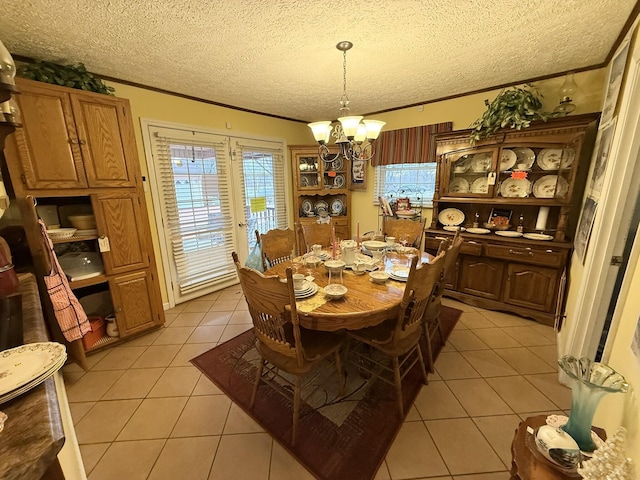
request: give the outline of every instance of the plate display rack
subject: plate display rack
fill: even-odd
[[[432,253],[436,251],[441,241],[460,229],[464,239],[456,269],[448,280],[448,295],[475,306],[513,312],[552,326],[561,315],[563,307],[564,274],[572,251],[586,180],[588,174],[599,114],[585,114],[537,122],[522,131],[506,129],[472,146],[469,142],[469,129],[437,135],[436,139],[437,159],[438,164],[431,225],[425,233],[425,248]]]
[[[326,162],[319,158],[317,146],[307,146],[295,145],[289,147],[291,159],[291,167],[293,176],[294,200],[294,222],[302,224],[308,224],[322,222],[330,222],[335,228],[337,237],[343,239],[351,238],[351,214],[350,210],[351,194],[349,188],[351,184],[350,175],[350,162],[340,157],[330,162]],[[304,253],[307,245],[298,245],[298,251]]]

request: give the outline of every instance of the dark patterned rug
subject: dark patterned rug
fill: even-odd
[[[249,409],[253,383],[259,358],[254,347],[255,339],[252,329],[190,360],[193,364],[264,428],[317,478],[323,480],[369,480],[374,477],[403,421],[398,412],[393,387],[383,382],[364,378],[354,365],[347,365],[347,385],[344,397],[339,395],[334,366],[328,362],[303,390],[297,444],[291,447],[292,402],[262,383],[253,410]],[[423,385],[419,368],[414,367],[403,380],[404,411],[408,411]],[[463,312],[443,306],[441,316],[444,333],[447,338]],[[441,346],[437,334],[433,342],[434,358],[439,353]]]

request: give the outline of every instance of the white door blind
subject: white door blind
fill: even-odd
[[[275,228],[287,228],[288,220],[285,196],[285,162],[281,143],[244,139],[235,141],[234,157],[240,157],[242,164],[240,171],[243,197],[245,202],[244,211],[246,217],[248,246],[252,248],[256,243],[255,230],[264,233]]]
[[[162,216],[168,243],[173,259],[172,280],[179,296],[189,295],[196,291],[234,278],[236,274],[231,255],[235,243],[231,207],[231,172],[227,137],[162,128],[156,128],[152,138],[153,153],[163,209]]]

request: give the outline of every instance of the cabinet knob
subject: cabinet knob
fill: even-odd
[[[72,144],[77,144],[79,143],[78,139],[71,138],[70,140],[69,138],[69,142]]]
[[[122,308],[120,307],[116,307],[114,310],[115,313],[120,313],[122,312]]]
[[[84,140],[80,140],[77,142],[81,145],[85,145],[86,143],[86,141]]]

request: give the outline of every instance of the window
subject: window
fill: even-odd
[[[383,165],[375,167],[375,177],[374,204],[378,204],[378,197],[387,195],[392,192],[396,198],[399,196],[410,198],[412,203],[422,203],[422,206],[431,206],[435,188],[436,174],[437,163],[433,162],[428,163],[416,163]]]

